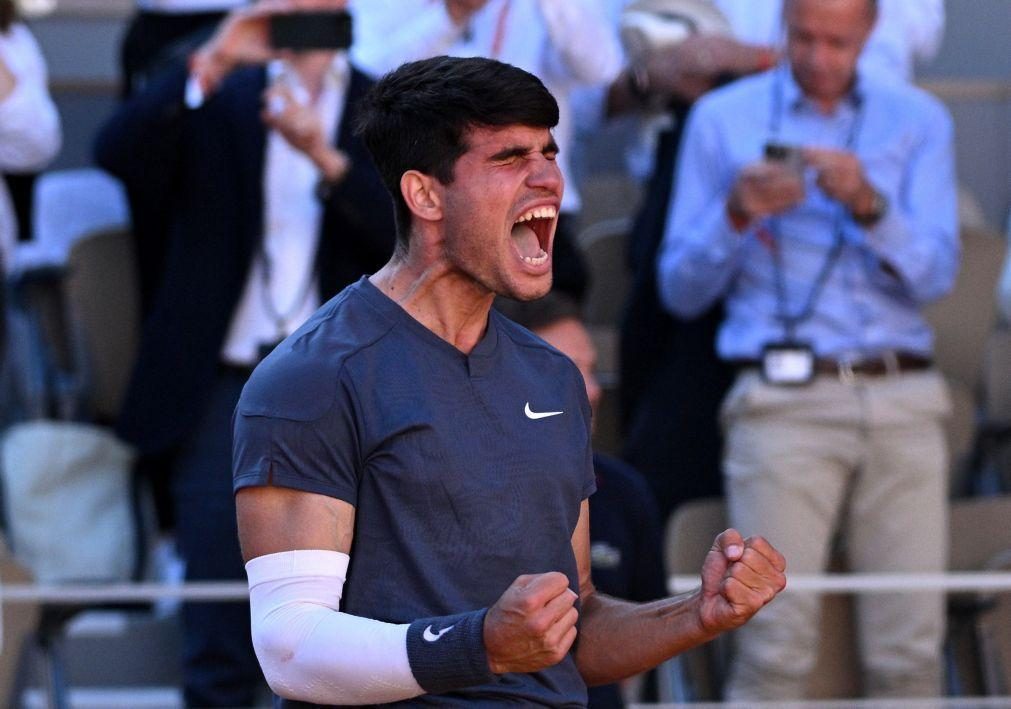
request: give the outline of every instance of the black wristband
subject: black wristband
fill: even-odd
[[[415,620],[410,624],[407,635],[407,650],[410,667],[416,681],[427,693],[436,694],[492,681],[496,676],[489,668],[483,637],[483,626],[487,608],[462,614]]]

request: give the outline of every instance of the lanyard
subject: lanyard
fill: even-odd
[[[832,271],[841,254],[844,242],[844,228],[847,214],[844,207],[840,205],[833,221],[831,246],[801,307],[794,312],[789,313],[781,245],[782,240],[781,223],[778,215],[771,217],[768,221],[771,237],[771,249],[773,260],[773,272],[776,291],[777,305],[776,317],[783,325],[786,341],[793,341],[798,325],[811,317]],[[772,107],[769,126],[771,136],[775,138],[780,131],[784,111],[783,82],[783,71],[789,70],[785,66],[777,72],[773,87]],[[862,101],[857,99],[857,109],[850,126],[845,143],[845,149],[852,152],[855,148],[863,117]]]

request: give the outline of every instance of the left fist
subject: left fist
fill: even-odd
[[[767,541],[758,535],[745,540],[735,529],[728,529],[717,537],[703,562],[700,613],[701,626],[707,631],[714,634],[735,628],[743,624],[786,587],[785,558]]]

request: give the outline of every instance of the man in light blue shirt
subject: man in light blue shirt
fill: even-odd
[[[716,340],[719,355],[742,369],[720,412],[727,439],[723,465],[732,524],[748,533],[763,533],[784,551],[794,572],[817,572],[824,568],[836,533],[843,534],[851,566],[866,571],[941,571],[946,565],[946,451],[942,427],[949,405],[944,382],[930,364],[933,335],[919,310],[951,289],[959,264],[950,117],[938,101],[914,87],[856,76],[857,57],[876,19],[874,0],[790,0],[784,4],[788,64],[710,94],[697,104],[686,128],[673,203],[658,264],[658,293],[668,311],[689,318],[725,297],[727,315]],[[934,593],[865,596],[859,603],[861,647],[869,694],[901,696],[937,694],[940,687],[940,649],[943,632],[943,599]],[[761,619],[741,632],[726,695],[733,700],[799,698],[816,654],[818,601],[796,593],[775,603]]]

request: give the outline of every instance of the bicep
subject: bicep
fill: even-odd
[[[577,566],[580,601],[585,602],[587,598],[595,592],[591,577],[591,556],[590,552],[591,544],[590,540],[589,503],[588,499],[584,499],[581,504],[579,517],[571,539],[573,551]]]
[[[330,496],[271,485],[241,488],[236,494],[236,505],[239,537],[244,562],[263,555],[294,550],[323,550],[349,553],[353,537],[355,508],[347,502]]]

